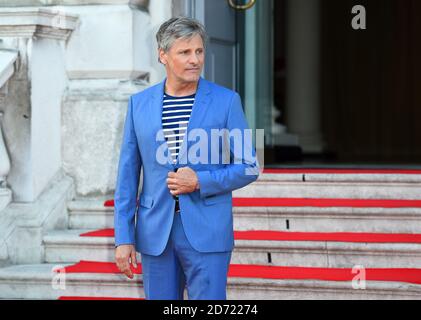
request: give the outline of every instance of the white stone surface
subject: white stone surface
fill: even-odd
[[[56,7],[64,12],[79,16],[81,23],[67,43],[67,49],[65,54],[67,73],[70,79],[135,79],[141,77],[147,77],[150,71],[151,61],[150,34],[150,19],[148,14],[142,11],[131,8],[127,5],[84,5],[80,6]]]
[[[51,270],[52,266],[82,259],[105,261],[112,261],[114,251],[112,238],[76,237],[82,230],[50,231],[43,239],[45,247],[45,258],[49,264],[25,266],[12,266],[0,270],[0,296],[11,298],[41,298],[54,299],[62,295],[133,297],[143,297],[141,275],[130,282],[121,275],[97,274],[66,274],[66,290],[58,291],[51,288],[52,279]],[[326,267],[351,267],[358,264],[368,268],[375,267],[420,267],[420,245],[415,244],[347,243],[310,241],[306,242],[292,241],[237,241],[232,263],[254,263],[270,265]],[[407,283],[367,281],[365,290],[353,290],[350,282],[344,282],[309,280],[276,280],[253,278],[230,278],[228,284],[228,299],[421,299],[421,286]],[[391,229],[395,231],[402,227],[402,217],[417,218],[421,212],[413,208],[394,210],[379,208],[267,208],[263,207],[245,208],[234,207],[236,225],[241,220],[245,229],[262,229],[283,230],[286,219],[291,219],[290,225],[294,226],[293,219],[286,217],[307,217],[310,228],[321,226],[320,220],[332,231],[338,231],[338,223],[343,228],[350,228],[350,217],[356,225],[366,224],[368,219],[384,219]],[[89,200],[79,200],[67,202],[70,215],[77,215],[82,222],[88,217],[92,226],[87,229],[101,228],[101,218],[112,222],[113,208],[104,208],[103,202],[107,197],[99,197]],[[268,252],[271,253],[272,263],[264,263]],[[378,230],[379,223],[375,221],[370,227],[374,230]]]
[[[6,245],[6,251],[3,251],[2,256],[8,259],[10,263],[18,264],[21,263],[40,263],[43,261],[44,253],[42,245],[42,239],[45,233],[53,229],[64,229],[68,226],[67,202],[74,197],[73,182],[69,177],[64,176],[60,171],[52,180],[46,189],[36,201],[32,203],[11,203],[7,208],[0,212],[0,248],[2,243]]]
[[[149,0],[1,0],[1,4],[5,6],[10,6],[10,7],[14,6],[18,7],[23,6],[39,6],[44,5],[42,6],[61,5],[82,5],[105,4],[109,5],[114,4],[134,4],[140,7],[146,7]]]
[[[69,228],[78,229],[87,229],[104,228],[108,228],[113,227],[114,221],[114,215],[113,208],[107,208],[103,206],[103,201],[72,201],[68,203],[69,217]]]
[[[152,45],[154,40],[152,32],[151,17],[147,12],[136,9],[136,6],[121,5],[101,6],[89,5],[62,7],[65,12],[78,15],[82,21],[80,27],[76,30],[67,44],[65,53],[67,73],[70,79],[69,86],[64,99],[62,119],[62,142],[63,168],[68,175],[74,178],[78,196],[95,196],[113,193],[122,138],[122,131],[129,96],[143,90],[150,85],[149,80],[153,68],[151,58],[153,54]],[[154,21],[158,20],[154,14]]]
[[[62,126],[62,143],[63,167],[67,174],[75,179],[77,194],[81,196],[94,196],[113,193],[116,178],[119,155],[122,139],[122,128],[127,108],[128,96],[124,99],[113,98],[106,95],[98,96],[80,95],[76,100],[72,96],[68,97],[63,105]]]
[[[12,75],[14,71],[14,64],[17,58],[18,54],[16,51],[10,50],[0,50],[0,88],[2,88],[6,83]]]
[[[161,81],[166,76],[166,72],[164,66],[158,62],[158,52],[156,40],[156,34],[158,31],[161,24],[172,17],[172,10],[174,10],[174,2],[172,6],[168,5],[170,0],[154,0],[149,2],[149,9],[151,20],[151,25],[149,43],[149,48],[151,52],[151,71],[150,78],[151,84],[157,83]]]
[[[62,46],[56,41],[45,39],[41,39],[33,42],[32,49],[30,76],[31,86],[31,154],[32,187],[33,191],[32,200],[36,198],[44,189],[53,176],[61,167],[62,162],[61,155],[61,109],[62,99],[66,84],[65,63],[63,57],[64,52]],[[45,164],[47,159],[48,165]]]
[[[62,99],[67,80],[65,71],[64,52],[64,47],[57,39],[66,39],[74,26],[66,26],[56,25],[56,14],[51,10],[35,8],[1,8],[0,13],[2,17],[0,28],[0,35],[13,36],[17,37],[5,40],[3,46],[19,52],[19,58],[14,76],[8,82],[8,93],[5,100],[5,115],[4,128],[6,144],[9,148],[12,165],[8,180],[14,195],[14,201],[29,202],[33,201],[38,197],[61,166],[61,129],[60,124]],[[66,37],[56,37],[55,30],[66,30]],[[72,16],[64,22],[70,21],[75,22],[76,17]],[[35,30],[27,33],[27,27]],[[44,164],[47,158],[48,165]]]
[[[0,7],[0,36],[12,37],[39,38],[47,38],[61,40],[67,40],[71,33],[77,25],[78,17],[74,15],[64,15],[53,8],[21,7],[16,8],[10,7]]]
[[[303,182],[303,174],[297,173],[289,174],[261,174],[257,181],[241,189],[233,190],[233,197],[257,197],[304,198],[338,198],[361,199],[392,199],[421,200],[421,175],[407,175],[403,174],[381,175],[348,174],[335,178],[334,175],[318,175],[315,181],[310,178],[306,181],[308,174],[306,174]],[[112,199],[113,188],[115,181],[110,181],[108,187],[95,195],[108,194]],[[88,190],[96,183],[94,179],[91,186],[86,185],[87,190],[82,192],[80,186],[77,191],[82,195],[88,194]],[[74,152],[70,152],[68,156],[70,162],[79,160],[71,158]],[[120,141],[116,141],[115,148],[119,148]],[[102,160],[99,165],[106,166]],[[69,116],[74,117],[74,113],[70,113]],[[70,107],[73,102],[68,101]],[[119,114],[121,118],[125,115]],[[87,176],[84,183],[87,183]],[[72,133],[72,128],[68,130]],[[75,144],[72,140],[70,143]]]
[[[357,208],[335,207],[322,208],[314,207],[234,207],[234,227],[239,230],[243,230],[252,225],[253,229],[286,231],[288,220],[289,231],[304,232],[368,232],[391,233],[421,233],[420,215],[421,211],[420,208]]]
[[[364,232],[395,233],[421,233],[421,208],[381,208],[315,207],[233,207],[234,219],[234,229],[239,230],[268,230],[306,232]],[[69,227],[78,229],[112,228],[114,219],[113,208],[103,206],[103,199],[95,201],[76,201],[69,203]],[[289,225],[287,230],[287,220]]]
[[[257,182],[269,182],[273,181],[286,182],[292,181],[305,182],[345,182],[362,183],[360,182],[369,183],[410,183],[421,184],[421,171],[418,173],[394,173],[393,171],[390,173],[346,173],[308,173],[306,168],[294,168],[295,173],[260,173]],[[284,169],[288,171],[288,168]]]
[[[351,268],[356,265],[363,265],[367,268],[421,268],[421,244],[407,243],[352,243],[333,241],[279,241],[257,240],[235,240],[235,247],[231,261],[234,264],[249,264],[291,266],[314,267]],[[81,260],[85,260],[111,262],[115,261],[114,237],[82,237],[78,235],[93,230],[81,230],[52,231],[42,238],[45,248],[45,259],[46,263],[59,262],[77,262]],[[271,257],[271,262],[267,261],[269,252]],[[137,261],[141,261],[140,253]]]
[[[393,183],[395,187],[404,187],[408,184],[421,185],[421,172],[417,174],[406,174],[390,173],[384,174],[366,173],[360,174],[356,173],[352,174],[344,174],[336,173],[332,174],[326,173],[321,174],[311,173],[305,173],[305,181],[312,182],[348,182],[371,183]]]
[[[59,277],[51,271],[55,268],[64,266],[68,264],[44,264],[40,265],[31,265],[13,266],[0,269],[0,298],[15,299],[56,299],[60,296],[128,297],[143,298],[142,275],[136,275],[131,281],[121,274],[96,274],[84,273],[80,274],[62,273]],[[365,290],[354,290],[351,282],[310,280],[283,280],[251,278],[238,278],[232,277],[228,279],[227,294],[228,299],[250,300],[261,299],[267,300],[274,299],[354,299],[421,299],[421,286],[407,283],[393,282],[367,281]]]
[[[271,181],[262,181],[258,180],[241,189],[233,190],[233,197],[260,197],[265,198],[269,197],[290,198],[324,198],[367,199],[421,200],[421,184],[418,180],[411,182],[402,182],[374,181],[370,182],[366,181],[349,181],[344,182],[332,181],[299,181],[297,176],[297,182],[285,181],[280,179]],[[403,176],[402,179],[407,179]]]
[[[24,265],[8,267],[0,270],[0,298],[49,299],[56,299],[60,296],[105,296],[142,297],[143,293],[141,285],[141,277],[137,276],[132,280],[127,279],[123,274],[80,274],[62,273],[58,275],[52,271],[55,269],[64,267],[69,264],[42,264],[40,265]],[[59,287],[61,283],[64,287]]]
[[[7,93],[7,82],[13,74],[15,70],[14,64],[16,60],[18,55],[16,51],[10,50],[0,50],[0,211],[4,209],[12,200],[12,194],[11,190],[7,186],[7,177],[10,171],[11,166],[9,154],[3,135],[3,117],[4,113],[2,109],[3,109],[4,97]],[[1,259],[1,251],[0,253],[0,261]]]
[[[228,284],[228,299],[239,300],[252,300],[256,299],[269,300],[316,300],[320,299],[325,300],[342,300],[346,299],[359,300],[365,300],[369,299],[380,300],[405,299],[420,299],[420,285],[405,284],[398,282],[385,282],[367,281],[365,290],[354,290],[351,282],[320,281],[318,280],[282,280],[260,279],[231,278]]]
[[[10,189],[6,188],[0,188],[0,211],[7,207],[7,206],[12,200],[12,193]]]

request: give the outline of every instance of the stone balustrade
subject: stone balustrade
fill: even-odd
[[[12,195],[11,191],[7,186],[7,177],[9,173],[11,164],[5,141],[3,134],[2,125],[4,112],[3,111],[3,107],[6,95],[7,95],[7,83],[10,78],[14,72],[14,64],[17,58],[18,54],[14,51],[0,50],[0,211],[6,207],[10,203],[12,199]]]
[[[78,27],[78,16],[66,13],[58,8],[22,7],[0,7],[0,74],[1,102],[0,111],[3,111],[2,134],[0,141],[0,177],[3,187],[1,192],[7,194],[1,196],[2,204],[0,210],[11,201],[10,190],[4,189],[6,177],[8,186],[13,190],[13,201],[24,202],[33,202],[40,194],[61,167],[60,148],[60,125],[61,103],[67,80],[63,55],[65,43],[74,29]],[[48,157],[49,165],[44,164]]]

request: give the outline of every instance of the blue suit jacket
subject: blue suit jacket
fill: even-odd
[[[157,151],[166,151],[168,156],[168,147],[162,132],[162,105],[164,89],[166,80],[130,97],[124,127],[123,139],[118,167],[118,174],[114,198],[115,204],[114,226],[115,230],[115,245],[133,244],[139,252],[156,256],[161,254],[166,247],[173,221],[175,202],[166,183],[168,172],[180,167],[187,166],[193,169],[198,177],[200,189],[191,193],[178,195],[183,226],[187,237],[192,247],[201,252],[219,252],[230,251],[234,248],[232,202],[232,190],[243,187],[257,179],[259,172],[259,167],[254,148],[250,140],[244,139],[240,148],[234,147],[234,139],[230,135],[229,161],[222,162],[223,147],[210,143],[211,129],[236,129],[244,133],[248,126],[241,104],[239,95],[235,92],[200,78],[195,101],[184,139],[175,165],[170,159],[164,163],[156,157]],[[202,152],[208,161],[191,162],[188,155],[197,145],[197,137],[189,142],[188,135],[195,128],[202,128],[210,136],[200,140],[200,147],[206,146],[208,152]],[[138,189],[140,177],[140,171],[143,166],[143,185],[138,199]],[[211,152],[220,156],[218,163],[212,163]]]

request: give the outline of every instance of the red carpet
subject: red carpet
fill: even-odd
[[[268,207],[272,206],[293,207],[341,207],[366,208],[370,207],[381,208],[421,208],[421,200],[406,200],[374,199],[337,199],[315,198],[233,198],[233,206],[244,207],[244,206],[257,207]]]
[[[337,281],[351,281],[357,275],[353,273],[351,268],[324,268],[302,267],[291,267],[235,264],[231,264],[228,273],[228,277],[254,278],[277,279],[314,280]],[[404,282],[417,284],[421,284],[421,269],[405,268],[369,268],[365,270],[366,272],[366,280],[370,281],[381,281]],[[65,268],[65,273],[111,273],[116,274],[120,273],[116,267],[114,262],[103,262],[81,261]],[[141,273],[141,267],[139,264],[137,274]]]
[[[237,240],[251,240],[296,241],[319,241],[365,243],[421,243],[421,234],[393,234],[371,233],[326,233],[304,232],[290,232],[268,231],[234,231],[234,238]],[[81,234],[79,235],[83,237],[114,237],[114,229],[103,229]]]
[[[352,281],[357,274],[352,273],[352,268],[321,268],[299,267],[286,267],[270,266],[248,265],[230,265],[229,277],[258,278],[283,279],[295,279],[337,281]],[[387,268],[373,268],[369,269],[366,269],[366,281],[381,281],[404,282],[417,284],[421,284],[421,269]]]
[[[234,236],[236,240],[312,241],[329,241],[367,243],[421,243],[421,234],[387,234],[365,233],[325,233],[303,232],[253,231],[235,231]],[[385,208],[421,208],[421,200],[360,199],[331,199],[309,198],[233,198],[233,206],[242,207],[320,207]],[[230,264],[228,277],[303,280],[346,281],[352,281],[356,276],[350,268],[327,268],[293,267]],[[371,169],[301,169],[264,169],[262,173],[271,174],[405,174],[421,174],[421,170]],[[417,284],[421,284],[421,269],[407,268],[371,268],[365,270],[367,281],[382,281],[403,282]],[[103,262],[81,261],[64,269],[68,273],[111,273],[116,274],[120,273],[114,262]],[[89,297],[63,297],[59,300],[144,300],[136,298]],[[114,229],[104,229],[80,234],[84,237],[114,237]],[[103,202],[105,207],[114,207],[114,199]],[[140,274],[142,270],[140,263],[135,271],[131,266],[134,274]]]
[[[104,206],[107,207],[114,207],[114,201],[112,198],[111,200],[107,200],[104,202]]]
[[[81,260],[81,261],[73,265],[60,269],[61,274],[62,273],[109,273],[113,274],[120,273],[115,263],[111,262],[103,262],[89,261]],[[138,264],[138,268],[134,269],[130,264],[131,270],[134,274],[142,274],[141,264]]]
[[[316,198],[233,198],[232,205],[236,207],[274,207],[278,206],[285,207],[341,207],[364,208],[421,208],[421,200],[404,200],[382,199],[338,199]],[[104,202],[104,207],[114,207],[114,200],[111,199]]]
[[[80,234],[79,236],[84,237],[114,237],[114,229],[101,229],[103,230],[98,230],[90,232]]]
[[[143,298],[134,298],[120,297],[122,298],[116,297],[91,297],[73,296],[62,296],[57,299],[59,300],[146,300]]]

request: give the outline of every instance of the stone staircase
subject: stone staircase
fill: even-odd
[[[297,199],[297,205],[259,206],[234,206],[234,228],[238,231],[265,230],[297,235],[296,239],[278,240],[256,239],[236,239],[231,264],[237,266],[257,266],[285,273],[292,270],[306,272],[310,270],[322,275],[333,271],[349,269],[350,277],[347,281],[335,281],[316,276],[302,277],[262,276],[260,272],[253,276],[230,276],[228,282],[228,299],[421,299],[421,234],[421,222],[421,171],[380,173],[354,172],[344,174],[340,172],[332,173],[321,172],[301,173],[302,169],[261,174],[257,182],[233,193],[234,198],[244,197]],[[143,298],[142,276],[138,273],[132,281],[117,273],[84,272],[76,273],[53,272],[53,268],[62,268],[83,261],[108,262],[112,264],[114,260],[114,237],[80,236],[94,230],[113,228],[113,207],[105,207],[103,199],[76,199],[68,202],[68,229],[50,231],[43,236],[44,264],[15,265],[0,269],[0,298],[22,299],[56,299],[60,297],[104,297]],[[408,274],[408,280],[390,281],[386,279],[366,280],[364,289],[354,289],[351,272],[355,266],[363,267],[369,272],[383,269],[393,273]],[[299,236],[322,232],[346,234],[363,233],[390,234],[391,241],[347,241],[319,239],[313,240],[302,240]],[[305,202],[310,199],[319,199],[319,204],[328,199],[339,200],[339,206],[310,205]],[[393,241],[393,234],[411,234],[419,241]],[[366,207],[357,202],[362,199],[371,200]],[[378,205],[379,198],[387,204]]]

